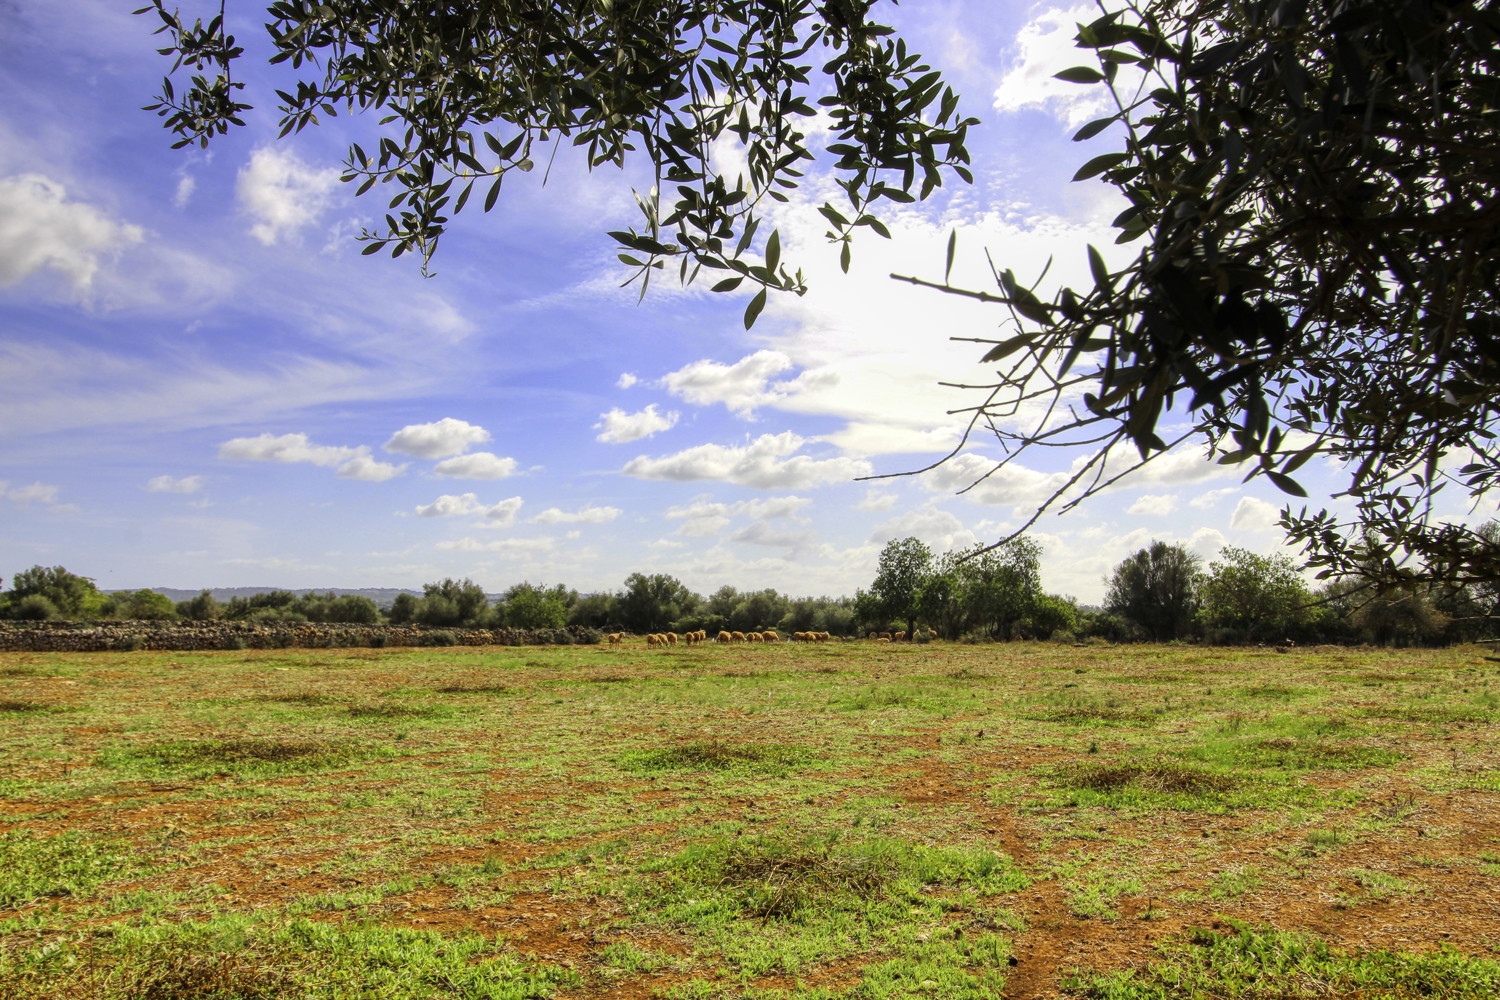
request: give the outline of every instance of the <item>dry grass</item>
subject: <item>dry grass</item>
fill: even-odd
[[[1158,793],[1200,795],[1227,792],[1237,787],[1240,783],[1230,776],[1210,773],[1199,769],[1165,762],[1147,764],[1099,765],[1083,765],[1070,769],[1065,778],[1072,786],[1102,792],[1118,791],[1131,786]]]

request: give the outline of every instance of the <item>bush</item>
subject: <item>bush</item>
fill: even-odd
[[[139,651],[145,648],[145,643],[141,636],[132,634],[121,638],[115,641],[111,646],[112,651],[132,652]]]
[[[387,645],[388,637],[387,633],[383,632],[370,632],[367,637],[367,643],[370,648],[382,648]]]
[[[60,619],[62,615],[55,603],[45,596],[38,594],[32,594],[21,598],[14,606],[12,612],[12,617],[19,620],[39,621]]]
[[[1078,641],[1076,635],[1072,632],[1064,629],[1060,629],[1053,632],[1050,637],[1050,641],[1061,644],[1073,644]]]
[[[572,632],[575,642],[579,644],[597,644],[602,641],[603,634],[600,630],[592,628],[585,627],[583,628],[575,628]]]
[[[457,637],[453,632],[446,630],[435,630],[423,634],[419,643],[423,646],[457,646]]]

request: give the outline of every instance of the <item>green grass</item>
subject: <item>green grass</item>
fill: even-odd
[[[1486,1000],[1500,994],[1500,963],[1447,950],[1415,955],[1380,951],[1356,955],[1338,951],[1314,937],[1240,925],[1227,933],[1197,930],[1185,941],[1166,948],[1163,956],[1145,969],[1077,974],[1064,982],[1064,996],[1097,1000],[1213,1000],[1217,998],[1274,998],[1278,1000],[1322,1000],[1329,997],[1357,997],[1361,1000],[1410,1000],[1421,997],[1441,997],[1445,1000]]]
[[[845,645],[649,651],[642,646],[0,655],[1,698],[29,708],[0,715],[0,995],[72,1000],[522,997],[596,1000],[624,988],[639,996],[753,1000],[999,998],[1020,974],[1038,991],[1093,955],[1120,955],[1148,921],[1153,931],[1275,914],[1413,939],[1413,956],[1447,942],[1475,961],[1500,937],[1500,921],[1447,924],[1442,909],[1416,923],[1400,914],[1439,900],[1479,915],[1492,903],[1500,850],[1451,817],[1500,811],[1489,671],[1472,651],[1311,652],[1288,656],[1182,646]],[[1086,975],[1112,975],[1142,996],[1165,996],[1159,975],[1107,964]],[[1460,981],[1484,966],[1453,964]]]

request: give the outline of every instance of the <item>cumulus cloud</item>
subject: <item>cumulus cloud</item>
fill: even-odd
[[[491,440],[491,434],[482,427],[455,418],[444,418],[435,422],[409,425],[396,432],[382,447],[387,451],[427,459],[435,459],[458,455],[467,451],[470,446]]]
[[[538,554],[552,551],[555,547],[555,541],[552,537],[530,538],[511,538],[485,541],[466,537],[458,540],[440,542],[437,546],[440,550],[466,552],[483,552],[516,555]]]
[[[1076,65],[1096,65],[1091,53],[1077,48],[1074,41],[1078,23],[1089,23],[1099,16],[1098,8],[1092,5],[1082,5],[1071,8],[1046,10],[1023,26],[1016,38],[1016,57],[1011,67],[1002,78],[994,95],[993,107],[1000,112],[1013,112],[1028,108],[1043,108],[1072,126],[1114,111],[1113,101],[1105,87],[1072,83],[1056,79],[1055,73]],[[1130,66],[1124,66],[1116,82],[1128,94]]]
[[[371,482],[383,482],[401,474],[408,467],[404,464],[399,466],[374,459],[367,455],[359,455],[340,465],[337,470],[337,475],[342,478]]]
[[[244,461],[265,461],[285,463],[305,463],[317,466],[334,468],[339,477],[380,483],[400,474],[407,466],[397,466],[372,459],[368,446],[351,447],[318,445],[311,442],[306,434],[292,433],[277,436],[267,432],[255,437],[236,438],[221,444],[217,454],[220,459]]]
[[[37,482],[27,485],[12,487],[4,481],[0,481],[0,496],[22,506],[43,505],[58,506],[59,486]]]
[[[438,463],[433,470],[436,475],[451,478],[486,480],[505,478],[515,473],[517,466],[516,459],[508,457],[500,457],[488,452],[478,452],[451,458]]]
[[[116,257],[125,246],[141,242],[145,234],[140,227],[118,222],[88,204],[68,200],[64,186],[37,173],[0,179],[0,287],[14,286],[39,271],[50,269],[62,276],[77,296],[88,292],[105,256]]]
[[[899,538],[917,537],[938,552],[973,546],[978,539],[953,513],[932,507],[928,507],[909,512],[877,526],[868,540],[873,544],[880,545]]]
[[[812,501],[808,498],[789,496],[750,500],[731,503],[717,502],[707,495],[693,498],[689,504],[670,507],[665,514],[666,518],[684,521],[677,533],[688,537],[707,537],[717,535],[730,525],[732,518],[746,516],[764,521],[783,518],[805,523],[805,519],[798,516],[799,512]]]
[[[176,478],[169,475],[160,475],[149,480],[146,485],[146,491],[181,494],[191,494],[199,492],[203,488],[205,481],[205,476],[198,475]]]
[[[881,512],[889,510],[894,507],[899,498],[897,494],[884,492],[873,488],[868,490],[863,500],[856,505],[858,510],[870,512]]]
[[[418,517],[433,518],[473,515],[482,515],[494,527],[508,527],[514,524],[518,512],[523,505],[522,497],[514,497],[489,505],[481,504],[476,493],[466,493],[461,495],[442,495],[431,504],[416,506],[415,513]]]
[[[807,455],[794,455],[808,441],[791,431],[776,435],[766,434],[742,446],[701,445],[659,458],[640,456],[626,464],[622,471],[626,475],[647,480],[692,481],[721,481],[759,489],[806,488],[832,482],[847,481],[873,472],[870,462],[848,458],[815,459]]]
[[[773,382],[773,377],[794,367],[790,357],[779,351],[761,350],[729,365],[707,360],[700,360],[664,376],[661,382],[671,393],[694,405],[705,406],[721,403],[738,416],[750,419],[758,408],[784,401],[789,397],[838,382],[837,374],[830,371],[803,372],[793,379]]]
[[[555,507],[543,511],[531,519],[532,523],[556,524],[563,523],[610,523],[620,516],[622,510],[612,506],[598,506],[586,504],[575,512],[567,512]]]
[[[639,378],[633,373],[622,373],[616,383],[617,387],[623,389],[628,389],[639,382]]]
[[[795,531],[775,528],[764,520],[755,520],[729,537],[728,541],[767,547],[786,548],[788,559],[797,552],[813,545],[817,537],[812,531]]]
[[[196,188],[196,179],[190,175],[185,175],[180,178],[175,191],[173,200],[175,207],[180,209],[185,207],[190,200]]]
[[[1248,531],[1268,531],[1279,530],[1280,508],[1260,499],[1249,496],[1240,498],[1230,519],[1231,528]]]
[[[1176,496],[1171,494],[1145,494],[1136,499],[1126,511],[1127,514],[1136,515],[1159,516],[1170,514],[1178,508],[1178,501]]]
[[[254,151],[237,178],[237,194],[242,206],[255,221],[250,230],[251,235],[265,245],[273,245],[318,220],[331,204],[333,192],[339,185],[339,170],[335,168],[320,169],[309,166],[292,153],[274,146],[266,146]]]
[[[628,413],[616,407],[601,415],[601,421],[593,427],[602,431],[595,439],[606,443],[627,443],[648,437],[671,428],[678,422],[680,414],[674,411],[663,414],[658,412],[656,404],[651,404],[637,413]]]
[[[1205,510],[1210,509],[1217,505],[1219,501],[1238,492],[1239,487],[1229,487],[1208,491],[1193,498],[1189,502],[1192,507]]]

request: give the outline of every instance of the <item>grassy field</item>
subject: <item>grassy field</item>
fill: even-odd
[[[650,649],[630,647],[253,651],[212,653],[0,654],[0,997],[132,1000],[346,998],[881,998],[1497,997],[1500,986],[1500,674],[1478,649],[1393,651],[843,644]]]

